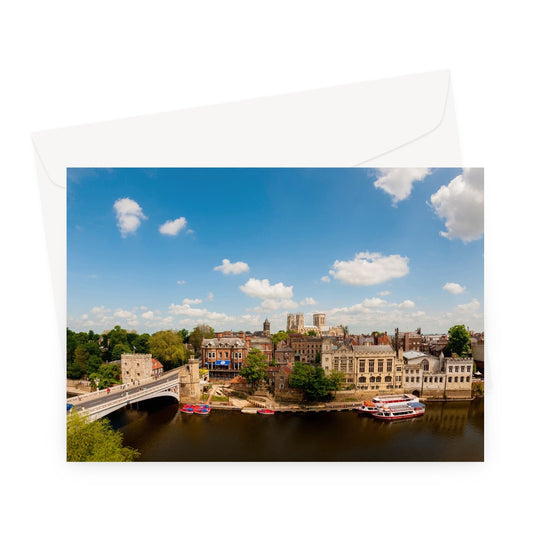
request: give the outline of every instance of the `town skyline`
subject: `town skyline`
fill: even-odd
[[[311,326],[313,313],[326,313],[328,326],[347,325],[351,333],[421,329],[426,333],[444,333],[454,324],[465,324],[470,330],[483,331],[483,170],[477,169],[69,169],[67,183],[67,326],[75,331],[101,331],[115,326],[150,333],[163,329],[192,329],[203,322],[218,330],[259,330],[267,317],[273,333],[285,329],[288,313],[304,312],[305,324]]]

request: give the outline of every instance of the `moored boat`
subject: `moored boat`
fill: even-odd
[[[372,413],[377,412],[378,408],[372,401],[368,400],[364,401],[362,405],[356,407],[356,411],[360,414],[363,414],[372,415]]]
[[[425,405],[419,402],[407,402],[409,403],[392,405],[383,407],[379,407],[377,411],[371,414],[377,419],[389,421],[413,418],[424,415],[425,411]]]
[[[264,409],[258,409],[257,412],[258,414],[267,415],[271,415],[275,414],[275,411],[270,409],[262,408]]]
[[[193,414],[194,412],[194,406],[189,404],[184,404],[180,410],[180,412],[187,414]]]
[[[209,413],[211,409],[210,405],[203,404],[199,405],[195,405],[193,406],[193,410],[194,414],[204,415],[209,414]]]
[[[379,407],[384,407],[392,405],[402,405],[409,402],[418,402],[419,398],[412,394],[395,394],[397,395],[392,395],[376,396],[372,399],[372,403]]]

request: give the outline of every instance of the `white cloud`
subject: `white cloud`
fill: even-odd
[[[141,315],[141,317],[147,320],[153,320],[154,318],[154,312],[150,310],[151,311],[147,311]]]
[[[194,308],[187,304],[180,305],[178,304],[170,304],[169,308],[169,312],[176,315],[182,315],[200,320],[213,321],[219,322],[223,322],[233,319],[224,313],[212,312],[206,309]]]
[[[354,259],[350,261],[342,261],[336,260],[333,265],[333,269],[329,271],[330,275],[344,283],[360,286],[367,286],[382,283],[391,279],[405,276],[409,271],[408,263],[409,259],[398,255],[383,256],[379,253],[362,252],[355,255]]]
[[[238,274],[243,273],[249,271],[249,267],[247,263],[242,262],[238,262],[232,263],[227,259],[223,259],[221,265],[214,267],[214,271],[221,271],[224,275],[233,274]]]
[[[186,226],[187,222],[183,216],[172,221],[171,220],[167,221],[159,227],[159,232],[164,235],[175,236]]]
[[[133,312],[121,309],[119,309],[114,312],[114,316],[118,318],[129,319],[135,319],[137,318],[135,314]]]
[[[187,284],[186,283],[186,281],[182,280],[178,280],[176,283],[179,285]]]
[[[447,291],[453,294],[458,294],[463,293],[465,289],[466,288],[457,283],[449,282],[448,282],[442,288]]]
[[[305,297],[300,303],[300,305],[304,306],[311,305],[317,305],[318,301],[317,303],[312,297]]]
[[[267,279],[259,280],[254,278],[250,278],[245,285],[239,287],[241,291],[253,298],[259,298],[263,300],[260,306],[254,310],[258,311],[265,310],[290,309],[295,308],[298,304],[292,300],[293,294],[293,286],[286,286],[280,282],[274,285],[270,285],[270,281]]]
[[[90,312],[94,314],[100,315],[111,312],[109,311],[111,310],[102,305],[97,307],[96,306],[92,308]]]
[[[388,302],[384,300],[379,298],[374,297],[372,298],[367,298],[363,300],[362,305],[366,307],[381,307],[385,306],[389,303]]]
[[[379,169],[378,179],[374,182],[374,186],[383,190],[393,197],[394,204],[407,198],[411,192],[413,183],[417,181],[421,181],[431,173],[430,169],[426,168],[396,168],[392,169]]]
[[[290,299],[293,295],[293,286],[286,286],[281,282],[274,285],[270,285],[270,281],[267,279],[259,280],[254,278],[250,278],[245,285],[239,287],[243,292],[249,296],[264,299]]]
[[[142,220],[148,219],[143,213],[142,209],[137,202],[128,198],[123,198],[115,201],[114,208],[119,227],[122,237],[126,237],[128,234],[133,233],[137,230]]]
[[[456,310],[460,312],[461,313],[473,313],[480,309],[480,303],[475,297],[471,302],[463,304],[460,304],[456,306]]]
[[[330,276],[322,276],[321,279],[322,282],[329,283],[331,281],[329,277]]]
[[[202,303],[202,300],[197,298],[198,299],[192,299],[187,298],[183,299],[182,303],[188,305],[194,305]]]
[[[401,309],[408,309],[413,308],[415,307],[415,303],[413,301],[409,300],[405,300],[399,304],[398,307]]]
[[[458,238],[465,242],[469,242],[479,239],[483,235],[484,215],[484,188],[483,169],[464,169],[463,174],[456,177],[446,186],[442,186],[436,193],[431,196],[430,203],[439,217],[445,220],[446,231],[440,231],[441,235],[451,240]]]

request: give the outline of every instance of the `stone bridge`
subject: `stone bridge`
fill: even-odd
[[[200,397],[199,370],[199,361],[193,358],[185,365],[165,373],[156,379],[148,378],[139,382],[135,385],[129,384],[112,387],[109,392],[102,390],[69,398],[66,402],[73,405],[77,411],[92,420],[96,420],[124,407],[146,400],[165,396],[174,398],[179,402],[182,397],[191,402],[197,401]]]

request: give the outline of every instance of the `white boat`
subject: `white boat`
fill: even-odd
[[[362,405],[357,407],[356,410],[361,414],[369,414],[371,415],[377,412],[379,408],[394,405],[403,405],[409,402],[418,402],[419,398],[411,394],[398,394],[394,395],[376,396],[370,400],[364,401]]]
[[[397,404],[378,408],[378,410],[371,415],[376,419],[388,421],[406,419],[418,417],[424,415],[425,411],[425,405],[419,402],[409,402],[402,404]]]

